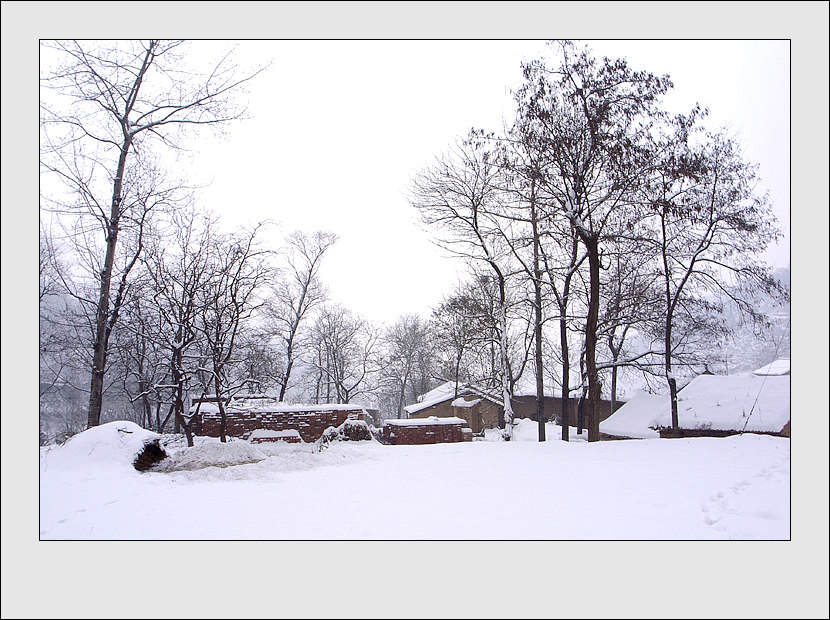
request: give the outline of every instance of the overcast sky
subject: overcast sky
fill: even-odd
[[[333,231],[341,237],[325,261],[323,275],[329,285],[332,299],[376,321],[391,321],[405,312],[427,313],[459,279],[460,262],[436,248],[417,223],[417,215],[405,196],[413,175],[473,126],[496,131],[511,114],[511,90],[521,85],[520,61],[551,54],[542,40],[492,41],[246,41],[238,43],[237,58],[245,65],[272,63],[271,68],[252,83],[245,99],[251,118],[233,126],[226,141],[200,140],[194,162],[200,180],[211,183],[200,194],[200,204],[220,214],[229,226],[270,219],[278,224],[268,236],[278,246],[281,237],[295,229]],[[687,111],[696,101],[710,108],[710,127],[726,125],[742,140],[746,158],[760,164],[761,192],[768,189],[783,231],[789,232],[789,41],[629,41],[601,40],[588,42],[598,55],[628,58],[634,68],[669,74],[676,86],[664,102],[675,112]],[[766,256],[774,266],[789,266],[789,235]],[[201,51],[212,54],[228,42],[192,42],[194,62]]]

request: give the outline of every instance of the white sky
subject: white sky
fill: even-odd
[[[417,214],[405,197],[412,176],[473,126],[496,131],[510,115],[512,102],[510,90],[521,85],[520,61],[551,54],[542,40],[506,41],[243,41],[236,55],[244,64],[274,64],[252,84],[245,98],[251,117],[231,127],[227,141],[200,140],[194,164],[200,178],[211,184],[200,192],[200,202],[234,225],[269,219],[280,224],[270,234],[276,246],[290,230],[328,229],[341,237],[325,261],[323,276],[330,286],[331,298],[376,321],[390,321],[407,312],[427,313],[458,282],[461,263],[435,247],[417,223]],[[697,101],[710,108],[709,126],[727,125],[741,138],[747,159],[760,164],[761,190],[769,190],[782,229],[789,231],[789,41],[590,41],[597,55],[626,56],[634,68],[670,74],[675,86],[665,103],[678,112],[687,110]],[[789,236],[767,255],[774,266],[789,266]],[[193,42],[193,58],[201,48],[212,53],[230,43]]]

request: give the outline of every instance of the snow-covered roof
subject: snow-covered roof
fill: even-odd
[[[514,384],[513,396],[518,397],[531,396],[535,397],[537,393],[535,377],[528,377],[524,375]],[[562,393],[560,389],[556,388],[547,380],[544,385],[544,395],[550,397],[561,398]]]
[[[678,408],[679,424],[681,428],[709,428],[717,430],[740,430],[766,432],[780,432],[790,419],[790,380],[788,376],[734,376],[700,375],[689,383],[678,395]],[[671,410],[667,410],[654,419],[656,426],[671,427]]]
[[[455,398],[451,406],[472,407],[483,399],[486,399],[499,405],[502,403],[487,395],[482,389],[466,384],[459,384],[457,391],[458,396],[456,399],[456,382],[449,381],[419,397],[419,402],[404,407],[404,410],[410,415],[453,398]],[[473,394],[480,397],[477,401],[464,401],[460,396],[464,394]]]
[[[759,376],[775,376],[790,375],[790,359],[778,359],[754,371],[753,374]]]
[[[403,426],[437,425],[450,424],[459,424],[466,425],[467,421],[462,418],[456,417],[442,417],[430,416],[430,417],[418,419],[389,419],[384,421],[384,425]]]
[[[670,406],[669,396],[652,394],[641,391],[606,419],[600,422],[599,429],[601,433],[619,437],[640,438],[659,437],[659,432],[650,428],[656,416]]]
[[[473,407],[482,401],[483,399],[480,398],[471,400],[465,400],[464,397],[458,397],[450,404],[454,407],[470,408]]]
[[[463,389],[464,385],[453,381],[448,381],[418,397],[418,403],[421,403],[438,399],[444,400],[447,397],[455,395],[457,386],[459,392]],[[439,400],[435,402],[441,402]]]
[[[678,393],[678,423],[683,429],[741,430],[759,432],[780,432],[790,419],[790,381],[788,376],[736,376],[702,375],[694,379]],[[600,424],[600,432],[612,435],[639,438],[654,437],[659,434],[653,429],[672,426],[669,395],[655,395],[640,393]]]

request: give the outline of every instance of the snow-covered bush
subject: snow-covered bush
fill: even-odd
[[[375,438],[368,424],[362,420],[347,420],[337,427],[328,427],[323,433],[321,440],[323,444],[335,441],[370,441]]]

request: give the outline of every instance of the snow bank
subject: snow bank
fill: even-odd
[[[104,468],[109,470],[124,469],[135,472],[134,462],[147,445],[160,439],[160,435],[142,428],[133,422],[125,421],[115,421],[91,428],[71,437],[62,445],[51,450],[43,456],[41,464],[42,469],[53,468],[64,470],[72,470],[88,468]]]
[[[243,441],[224,443],[209,443],[182,449],[160,463],[153,470],[159,472],[186,471],[215,467],[225,467],[255,463],[263,460],[267,457],[258,447]]]
[[[528,418],[517,418],[513,420],[512,441],[531,441],[538,442],[538,423]],[[560,439],[562,430],[560,426],[553,422],[547,422],[545,428],[547,441],[556,440]],[[575,427],[570,427],[569,438],[572,441],[587,440],[587,429],[583,429],[582,436],[578,435]]]

